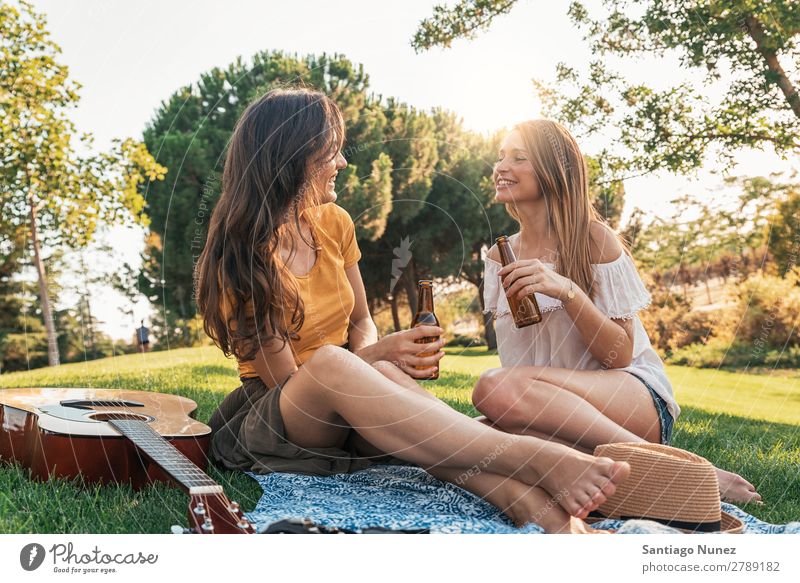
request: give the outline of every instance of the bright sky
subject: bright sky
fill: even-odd
[[[38,0],[33,4],[48,16],[50,34],[63,50],[62,61],[70,67],[71,77],[82,84],[81,103],[74,117],[79,130],[94,133],[97,148],[104,148],[113,137],[138,137],[160,103],[181,86],[195,82],[203,72],[215,66],[224,67],[238,56],[248,58],[257,51],[278,49],[299,54],[340,53],[365,67],[374,93],[394,97],[421,108],[440,106],[462,115],[467,126],[478,131],[494,130],[540,115],[530,79],[551,80],[559,60],[578,67],[590,59],[588,47],[566,16],[568,2],[537,2],[522,0],[510,15],[500,18],[474,41],[457,41],[451,49],[415,53],[409,43],[419,21],[431,14],[434,1],[418,0],[392,3],[363,0],[332,2],[303,0],[258,2],[224,1],[82,0],[78,1]],[[636,206],[653,215],[670,215],[669,200],[686,192],[709,200],[726,196],[719,188],[721,180],[711,164],[694,179],[664,174],[627,181],[624,219]],[[122,315],[123,300],[109,290],[102,290],[104,301],[92,307],[106,332],[117,338],[133,336],[134,322],[150,313],[146,305],[137,305],[134,317]],[[656,85],[681,81],[686,75],[673,62],[618,62],[618,69],[629,76]],[[135,262],[141,249],[141,231],[116,228],[109,237],[120,257],[106,259],[104,268],[111,269],[121,261]],[[764,175],[790,166],[769,152],[742,152],[735,175]],[[580,144],[588,154],[598,144]],[[76,301],[67,294],[64,302]]]

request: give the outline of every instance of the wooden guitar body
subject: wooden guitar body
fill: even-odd
[[[157,465],[142,455],[131,441],[113,430],[106,423],[65,419],[44,414],[39,409],[69,399],[128,401],[142,403],[144,407],[91,407],[98,413],[117,411],[138,416],[143,420],[151,420],[150,425],[184,455],[202,470],[207,469],[207,456],[210,428],[191,418],[196,408],[194,401],[179,396],[141,391],[98,389],[31,388],[0,390],[0,460],[15,461],[30,469],[35,480],[46,480],[53,477],[70,479],[81,476],[89,483],[129,482],[137,490],[152,481],[171,482],[168,475]]]
[[[82,477],[88,483],[130,483],[136,490],[152,482],[176,482],[190,494],[189,525],[192,532],[255,532],[244,518],[236,503],[228,501],[219,485],[205,473],[211,429],[193,418],[197,404],[190,399],[176,395],[130,390],[78,388],[23,388],[17,389],[0,389],[0,461],[17,462],[30,469],[33,478],[39,480]]]

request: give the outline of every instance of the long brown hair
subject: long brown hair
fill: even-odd
[[[549,224],[555,234],[558,246],[557,250],[556,271],[573,281],[590,296],[594,296],[594,275],[591,267],[590,248],[590,226],[597,222],[609,228],[606,222],[593,206],[589,196],[588,173],[585,161],[576,141],[566,128],[554,121],[543,119],[537,119],[518,124],[514,128],[521,133],[532,163],[541,194],[544,198],[548,213]],[[512,203],[506,203],[506,208],[510,215],[520,223],[520,217]],[[616,237],[622,245],[624,252],[630,254],[628,243],[615,232]]]
[[[241,360],[252,360],[260,346],[270,339],[281,339],[283,347],[303,326],[303,304],[288,270],[280,258],[281,239],[292,240],[291,255],[294,251],[295,236],[300,236],[300,216],[304,210],[321,202],[321,195],[316,188],[316,168],[335,157],[341,149],[344,138],[344,124],[341,112],[334,102],[321,92],[298,88],[274,90],[253,101],[239,118],[229,142],[222,180],[222,192],[212,214],[206,243],[198,262],[196,273],[197,305],[204,318],[204,330],[225,353]]]

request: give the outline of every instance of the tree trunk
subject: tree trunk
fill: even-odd
[[[767,67],[794,113],[800,119],[800,96],[783,69],[778,60],[776,51],[772,48],[768,46],[769,41],[761,23],[754,15],[748,14],[745,18],[745,22],[748,33],[755,42],[757,50],[766,63]]]
[[[497,347],[497,343],[496,332],[493,323],[494,321],[492,313],[484,313],[485,307],[485,303],[483,294],[484,286],[483,280],[482,279],[478,287],[479,303],[481,307],[484,327],[484,336],[489,350],[495,350]]]
[[[179,285],[175,290],[174,297],[179,301],[179,315],[182,323],[181,326],[181,330],[182,346],[186,347],[191,346],[191,337],[187,320],[187,311],[185,301],[186,292],[183,287]]]
[[[712,301],[709,284],[708,281],[708,277],[704,278],[704,282],[707,295],[708,305],[710,305],[713,303]]]
[[[497,350],[497,338],[494,326],[494,319],[492,313],[483,314],[484,328],[484,337],[486,341],[488,350]]]
[[[410,318],[412,321],[416,314],[417,308],[417,292],[416,271],[413,259],[408,263],[402,279],[407,296],[411,315]]]
[[[32,197],[29,197],[30,207],[30,213],[31,235],[34,253],[34,263],[37,273],[43,317],[46,332],[48,347],[48,362],[49,366],[58,366],[60,363],[56,332],[49,298],[45,268],[44,264],[42,260],[38,237],[38,229],[36,219],[36,211],[35,204]]]
[[[390,301],[391,311],[395,333],[401,330],[399,317],[398,306],[398,299],[396,293],[392,293]]]
[[[84,299],[86,306],[87,319],[88,323],[86,327],[88,332],[90,349],[93,359],[97,358],[97,354],[95,345],[93,320],[90,307],[91,297],[88,285],[88,281],[87,270],[83,253],[80,253],[80,260],[83,273],[84,295]]]

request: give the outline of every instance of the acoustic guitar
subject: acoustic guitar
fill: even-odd
[[[190,495],[188,514],[189,531],[202,534],[254,533],[255,529],[245,518],[237,503],[226,498],[221,486],[206,474],[210,427],[193,419],[197,403],[181,396],[144,391],[82,388],[22,388],[18,389],[0,389],[0,460],[19,463],[30,470],[33,478],[39,480],[82,477],[88,483],[128,482],[137,490],[150,482],[175,482]]]

